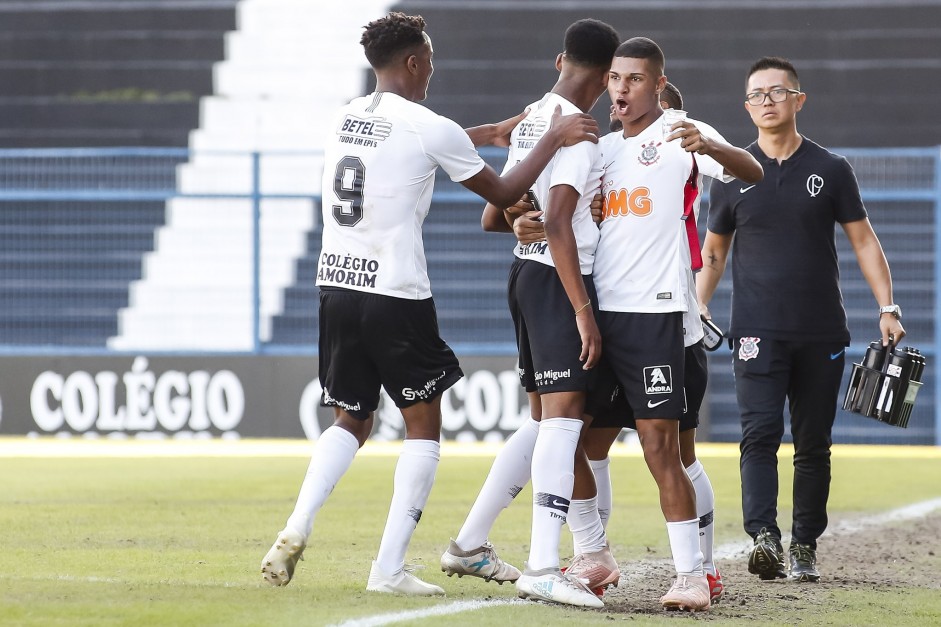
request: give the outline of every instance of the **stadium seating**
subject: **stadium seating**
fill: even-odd
[[[186,146],[188,132],[197,124],[199,98],[212,92],[212,65],[223,57],[223,33],[234,28],[236,0],[184,0],[173,2],[146,0],[125,3],[119,0],[19,2],[1,0],[0,5],[0,86],[0,145],[5,147],[128,146]]]
[[[6,148],[148,146],[185,146],[189,132],[198,121],[199,97],[212,92],[212,64],[222,57],[223,33],[233,27],[235,0],[204,0],[120,2],[116,0],[21,2],[0,1],[0,146]],[[0,268],[0,317],[4,344],[102,347],[117,330],[117,310],[128,303],[128,282],[141,277],[141,255],[153,247],[155,229],[164,223],[163,202],[122,200],[6,200],[0,203],[0,229],[4,262]],[[126,160],[79,161],[63,157],[47,160],[41,175],[46,190],[139,186],[172,190],[178,159]],[[28,187],[35,182],[15,179],[18,169],[26,170],[28,160],[4,160],[4,188]]]
[[[461,0],[401,1],[396,9],[425,16],[435,47],[435,69],[427,105],[467,126],[507,117],[524,104],[538,98],[555,79],[554,58],[561,51],[564,28],[578,18],[593,17],[611,23],[624,38],[641,35],[651,37],[665,49],[667,76],[680,87],[692,117],[708,121],[734,143],[741,145],[754,139],[753,127],[743,110],[744,79],[751,61],[772,54],[790,57],[796,64],[809,99],[801,118],[801,131],[826,146],[933,146],[941,135],[941,120],[933,113],[941,107],[941,92],[935,86],[941,84],[941,40],[933,26],[941,22],[941,5],[932,1],[901,7],[891,0],[854,3],[851,8],[840,2],[784,2],[753,4],[723,0],[685,0],[666,2],[579,3],[532,0],[465,2]],[[608,109],[604,97],[594,112],[603,116]]]

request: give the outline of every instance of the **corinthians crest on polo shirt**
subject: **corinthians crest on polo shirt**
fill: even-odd
[[[759,346],[760,338],[754,337],[744,337],[739,339],[740,343],[738,354],[739,360],[746,361],[757,357],[759,353]]]
[[[660,157],[658,148],[662,143],[661,141],[653,140],[648,143],[641,145],[642,149],[640,154],[638,157],[638,161],[643,165],[648,166],[657,162]]]

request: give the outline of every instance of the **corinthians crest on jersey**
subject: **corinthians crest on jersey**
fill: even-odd
[[[655,140],[651,140],[650,142],[642,145],[642,149],[638,157],[638,160],[642,165],[649,166],[659,161],[660,157],[658,149],[662,142]]]

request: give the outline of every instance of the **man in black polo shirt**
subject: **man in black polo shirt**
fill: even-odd
[[[754,540],[748,570],[762,579],[789,578],[798,581],[817,581],[816,541],[826,528],[830,475],[831,434],[849,337],[840,289],[834,227],[839,222],[852,245],[860,267],[878,303],[878,322],[884,346],[905,336],[899,307],[893,303],[891,274],[880,243],[869,223],[853,170],[844,157],[833,154],[798,133],[795,118],[805,102],[794,67],[785,58],[765,57],[753,64],[747,75],[745,107],[758,130],[758,140],[747,148],[764,167],[765,179],[753,185],[716,181],[712,184],[707,234],[702,251],[704,266],[696,283],[701,311],[708,317],[707,306],[723,273],[734,236],[735,250],[732,263],[733,297],[730,337],[734,338],[733,355],[736,390],[742,425],[741,468],[744,528]],[[777,519],[777,453],[784,431],[784,400],[789,403],[794,450],[793,517],[788,574]]]

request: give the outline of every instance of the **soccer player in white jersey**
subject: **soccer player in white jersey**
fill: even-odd
[[[699,542],[695,492],[679,455],[678,420],[683,412],[683,380],[684,356],[683,315],[687,308],[687,260],[682,249],[689,246],[683,223],[686,186],[696,168],[705,175],[728,180],[731,176],[749,182],[761,180],[761,166],[745,151],[703,135],[692,120],[679,121],[664,130],[659,97],[666,83],[663,53],[654,41],[640,37],[625,41],[616,51],[609,74],[608,91],[624,132],[608,134],[601,142],[606,167],[602,189],[606,203],[593,270],[600,308],[598,320],[605,346],[604,362],[615,372],[633,412],[646,463],[658,486],[678,578],[660,601],[666,609],[706,610],[711,602]]]
[[[595,145],[584,143],[560,150],[529,191],[535,202],[545,209],[546,242],[516,246],[508,286],[508,296],[520,353],[520,375],[534,408],[541,408],[541,422],[530,421],[512,436],[500,454],[460,533],[442,557],[442,569],[449,574],[469,574],[499,581],[515,579],[521,597],[598,608],[604,604],[578,580],[560,573],[559,541],[573,487],[575,455],[591,370],[600,355],[600,338],[592,307],[596,299],[590,274],[599,233],[590,216],[590,203],[601,179],[601,156]],[[565,33],[563,50],[555,62],[560,75],[552,90],[531,106],[529,116],[513,131],[505,173],[514,170],[547,128],[548,114],[558,105],[565,112],[588,111],[605,91],[607,71],[620,38],[612,26],[587,18],[571,25]],[[530,476],[530,459],[533,479],[533,527],[527,568],[523,573],[499,560],[485,539],[496,517],[511,500]],[[488,230],[508,230],[502,209],[489,205],[482,220]],[[507,475],[519,475],[508,487]]]
[[[430,205],[436,168],[441,166],[452,179],[496,204],[512,204],[530,187],[558,148],[585,139],[595,142],[598,126],[588,115],[551,116],[549,129],[524,162],[502,177],[481,160],[467,131],[418,104],[426,95],[432,71],[432,45],[422,17],[394,13],[366,25],[361,42],[377,77],[376,91],[341,108],[326,146],[323,194],[323,242],[316,283],[321,287],[319,369],[324,403],[335,408],[336,422],[319,437],[293,513],[262,562],[262,575],[271,585],[287,585],[310,538],[314,517],[371,432],[381,385],[401,410],[406,424],[406,438],[396,467],[392,501],[376,560],[372,564],[367,586],[369,591],[423,595],[444,594],[442,588],[424,582],[405,570],[405,553],[432,487],[440,453],[440,395],[463,375],[456,358],[439,335],[422,246],[421,227]]]
[[[605,547],[605,531],[611,513],[612,501],[609,450],[623,429],[624,414],[632,416],[623,394],[614,384],[611,390],[593,394],[591,428],[583,434],[583,443],[595,481],[596,491],[583,493],[574,493],[570,508],[569,525],[575,541],[575,557],[569,567],[569,572],[589,579],[589,587],[606,580],[603,564],[599,565],[595,553]],[[685,351],[684,366],[685,410],[679,422],[679,444],[681,459],[695,490],[701,549],[704,557],[704,568],[709,585],[711,603],[717,603],[723,595],[724,585],[713,558],[714,524],[714,494],[711,482],[696,454],[695,441],[700,407],[707,387],[708,372],[701,324],[690,255],[693,250],[699,248],[697,237],[684,252],[684,262],[690,262],[688,279],[687,308],[683,322]],[[687,201],[692,203],[686,222],[695,225],[698,219],[703,187],[703,176],[700,172],[694,181],[689,181]],[[668,81],[659,97],[662,109],[683,110],[683,95],[676,86]],[[708,125],[697,121],[697,127],[704,135],[725,143],[724,138]],[[598,193],[592,203],[592,216],[600,222],[603,210],[602,196]],[[614,113],[612,104],[611,131],[623,131],[622,124]],[[627,426],[635,429],[632,417]]]

